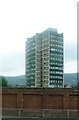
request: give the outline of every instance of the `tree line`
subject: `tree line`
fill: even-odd
[[[8,82],[4,76],[0,76],[0,86],[4,87],[8,87]]]

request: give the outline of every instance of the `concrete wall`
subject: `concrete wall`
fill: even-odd
[[[55,89],[47,88],[49,89],[44,88],[46,89],[33,88],[21,89],[23,88],[13,89],[12,88],[10,89],[4,88],[2,91],[2,107],[5,108],[20,108],[24,109],[22,108],[29,109],[79,109],[79,92],[78,92],[73,89]]]

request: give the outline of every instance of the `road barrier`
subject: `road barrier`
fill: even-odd
[[[71,110],[67,109],[26,109],[12,108],[3,108],[2,111],[2,117],[7,118],[78,118],[79,116],[79,110],[73,110],[69,109]]]

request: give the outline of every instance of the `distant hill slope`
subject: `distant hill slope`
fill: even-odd
[[[24,85],[26,84],[25,77],[25,75],[20,75],[22,76],[14,76],[16,77],[12,76],[11,77],[9,76],[5,76],[6,80],[7,78],[8,83],[14,86],[17,85],[21,85],[19,84]],[[73,85],[76,85],[78,80],[77,79],[77,74],[79,79],[79,73],[75,73],[73,74],[64,74],[64,84],[72,86],[71,85],[75,86]]]
[[[25,85],[26,83],[25,79],[25,75],[20,75],[22,76],[14,76],[16,77],[12,76],[5,76],[5,77],[8,82],[8,84],[11,84],[12,86],[19,85]]]
[[[64,83],[65,85],[69,85],[72,86],[77,85],[77,80],[78,82],[77,77],[77,73],[73,73],[75,74],[64,74]],[[78,73],[78,75],[79,75],[79,74]]]

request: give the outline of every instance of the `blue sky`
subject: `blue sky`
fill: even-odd
[[[77,70],[77,0],[4,0],[0,1],[0,25],[0,67],[0,74],[5,75],[20,75],[25,73],[25,43],[28,37],[30,37],[50,27],[55,28],[57,28],[59,32],[63,32],[64,34],[64,72],[67,73],[75,73]]]

